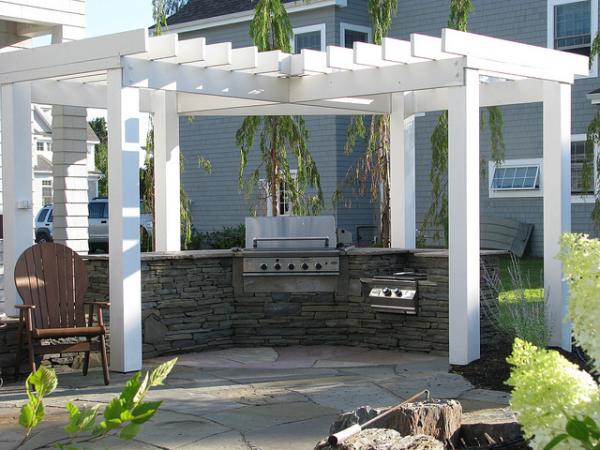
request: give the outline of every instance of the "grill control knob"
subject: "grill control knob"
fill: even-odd
[[[261,267],[260,265],[261,270],[267,270],[268,267],[267,264],[263,263],[262,265],[261,263]]]
[[[281,265],[278,263],[277,262],[274,266],[275,270],[279,270],[281,269]]]
[[[316,263],[315,267],[317,270],[321,270],[322,269],[322,265],[320,263]]]
[[[403,293],[402,295],[402,290],[400,288],[396,288],[394,291],[394,294],[398,297],[402,297]]]
[[[390,289],[386,287],[382,291],[385,296],[391,296],[392,292],[391,289]]]
[[[308,270],[309,266],[307,263],[303,263],[301,267],[304,270]]]
[[[295,265],[292,263],[291,262],[288,266],[289,271],[290,270],[294,270],[295,269]]]

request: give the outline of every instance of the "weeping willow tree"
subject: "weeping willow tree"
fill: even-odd
[[[359,157],[353,167],[349,171],[345,181],[351,181],[357,188],[360,195],[364,195],[369,192],[372,203],[378,203],[380,208],[379,225],[380,236],[382,245],[386,247],[390,245],[390,115],[372,115],[366,125],[364,116],[352,116],[347,133],[347,138],[344,149],[345,155],[350,155],[353,151],[357,138],[366,139],[366,145],[364,153]],[[368,10],[372,26],[374,44],[382,44],[383,38],[387,36],[391,27],[393,19],[397,12],[398,0],[368,0]],[[334,196],[334,202],[338,200],[340,193],[339,189]]]
[[[443,238],[447,245],[448,239],[448,196],[447,192],[448,174],[448,112],[444,111],[439,117],[431,136],[432,154],[432,160],[429,173],[432,189],[432,202],[425,215],[419,231],[418,243],[423,246],[426,228],[432,230],[432,240],[439,241]],[[504,160],[505,150],[503,135],[503,116],[499,107],[488,107],[486,109],[490,131],[491,145],[491,159],[497,164]],[[471,0],[450,0],[448,27],[461,31],[467,31],[468,19],[473,7]],[[483,128],[485,121],[485,115],[481,114],[481,125]]]
[[[140,189],[142,205],[147,213],[151,214],[153,222],[153,229],[155,229],[155,203],[154,188],[155,182],[154,159],[154,127],[151,119],[148,133],[146,139],[146,158],[144,167],[140,171]],[[186,0],[152,0],[153,14],[153,19],[155,22],[155,35],[160,35],[167,24],[167,17],[174,13],[188,1]],[[183,249],[187,249],[192,239],[192,226],[191,215],[189,209],[189,201],[182,183],[180,189],[180,209],[181,245]],[[154,234],[144,247],[149,250],[153,250],[155,246]],[[180,157],[180,172],[183,172],[184,161],[182,155]]]
[[[236,133],[236,143],[240,149],[239,188],[250,196],[258,183],[264,170],[267,195],[271,202],[272,215],[278,215],[278,193],[284,188],[289,198],[293,214],[302,215],[318,214],[323,206],[323,197],[318,170],[307,145],[308,132],[304,119],[299,116],[250,116],[245,118],[241,126]],[[249,33],[252,41],[260,51],[280,50],[286,52],[291,52],[292,27],[286,10],[281,0],[257,0],[254,17],[250,24]],[[257,137],[261,163],[249,173],[246,173],[250,154]],[[297,161],[297,168],[295,174],[290,167],[289,158],[290,153]]]
[[[600,233],[600,192],[597,175],[594,168],[594,148],[600,144],[600,109],[598,109],[594,117],[588,125],[585,149],[585,156],[582,171],[582,184],[583,190],[593,192],[595,197],[595,201],[591,216],[593,221],[596,234]],[[589,63],[591,68],[596,57],[600,56],[600,31],[595,37],[591,47]],[[600,151],[596,157],[596,166],[600,168]]]

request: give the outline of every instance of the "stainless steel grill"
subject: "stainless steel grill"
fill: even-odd
[[[258,217],[246,218],[246,247],[243,253],[242,273],[245,291],[256,292],[296,292],[300,291],[317,292],[333,292],[337,286],[337,277],[340,272],[334,216],[281,216],[279,217]]]
[[[426,275],[412,271],[404,271],[388,276],[377,276],[372,278],[360,279],[365,288],[366,297],[373,309],[380,312],[391,313],[411,314],[414,315],[418,313],[418,280],[426,279]]]

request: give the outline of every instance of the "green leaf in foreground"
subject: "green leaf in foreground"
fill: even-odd
[[[162,385],[164,381],[172,370],[175,365],[177,361],[177,357],[171,360],[164,363],[160,365],[151,372],[150,377],[150,386],[153,387],[157,386]]]

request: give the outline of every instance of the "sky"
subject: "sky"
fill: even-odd
[[[144,28],[152,25],[152,0],[87,0],[86,4],[87,30],[87,37],[91,37],[108,34],[140,28]]]

